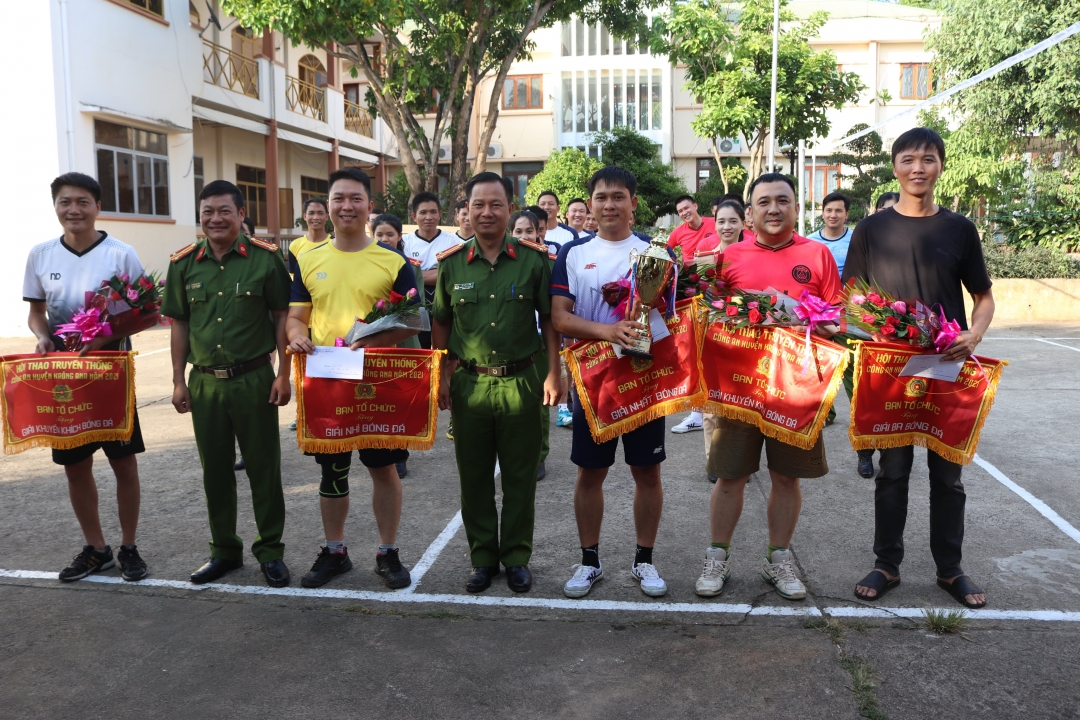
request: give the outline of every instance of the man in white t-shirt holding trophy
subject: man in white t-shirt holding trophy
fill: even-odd
[[[632,227],[638,200],[635,194],[637,182],[633,174],[615,165],[597,171],[589,181],[590,206],[599,223],[598,234],[569,242],[561,250],[552,273],[552,320],[556,330],[569,337],[590,340],[604,340],[625,348],[635,344],[645,326],[631,320],[617,318],[603,296],[602,285],[628,277],[631,251],[644,252],[650,244],[633,234]],[[598,547],[604,508],[603,484],[615,459],[619,438],[600,444],[592,438],[581,401],[575,401],[571,461],[579,468],[574,500],[582,557],[563,590],[568,597],[584,597],[603,576]],[[635,482],[634,513],[637,546],[630,572],[647,596],[664,596],[668,588],[653,564],[652,553],[663,505],[660,465],[665,458],[665,418],[658,418],[621,436],[625,458]],[[662,316],[653,308],[649,316],[653,342],[659,342],[670,335]]]

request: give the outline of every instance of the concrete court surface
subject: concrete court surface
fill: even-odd
[[[643,715],[663,717],[922,718],[955,713],[976,717],[1080,717],[1080,476],[1075,461],[1080,439],[1080,326],[993,329],[978,352],[1010,360],[982,438],[978,461],[964,470],[968,497],[964,570],[990,595],[987,611],[976,613],[962,635],[937,636],[925,630],[923,608],[959,608],[936,584],[928,546],[925,451],[916,450],[902,584],[877,607],[852,597],[853,584],[872,566],[873,483],[858,477],[846,433],[847,401],[840,393],[838,424],[824,430],[831,474],[803,483],[804,508],[793,546],[811,594],[801,604],[783,601],[756,577],[765,542],[766,473],[753,476],[734,543],[735,576],[720,598],[704,601],[692,593],[708,538],[708,484],[704,478],[702,434],[668,435],[664,514],[654,558],[671,591],[658,601],[644,597],[628,575],[634,544],[631,517],[632,483],[621,457],[609,476],[601,551],[606,577],[584,601],[568,601],[560,590],[579,554],[571,503],[575,471],[569,462],[570,432],[552,427],[548,477],[538,486],[533,592],[515,597],[501,577],[478,599],[462,588],[469,567],[464,532],[456,527],[457,483],[452,443],[444,438],[445,412],[435,448],[410,459],[399,542],[403,559],[423,579],[409,590],[389,593],[371,569],[377,539],[368,501],[371,481],[354,461],[352,507],[346,539],[357,568],[315,592],[297,587],[323,541],[317,506],[318,466],[300,454],[285,427],[295,416],[291,404],[280,415],[287,516],[285,539],[293,586],[268,594],[254,559],[210,589],[194,590],[185,579],[208,556],[205,508],[190,420],[172,410],[167,329],[153,330],[136,338],[138,406],[148,451],[140,457],[143,496],[138,543],[152,575],[144,584],[122,583],[117,570],[67,586],[52,579],[82,545],[61,472],[44,449],[0,458],[0,718],[246,717],[400,717],[617,718]],[[112,473],[99,453],[97,474],[107,539],[119,544]],[[256,535],[243,473],[239,473],[240,534],[249,543]],[[3,339],[0,353],[26,352],[28,339]]]

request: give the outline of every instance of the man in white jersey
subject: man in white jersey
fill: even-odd
[[[555,329],[568,337],[592,340],[603,340],[627,348],[645,326],[615,316],[613,307],[604,302],[601,286],[629,275],[631,250],[643,251],[650,245],[631,232],[638,200],[635,194],[637,182],[632,173],[613,165],[597,171],[589,181],[590,206],[599,223],[598,235],[568,242],[561,250],[551,275],[552,318]],[[598,550],[604,503],[603,483],[614,460],[619,438],[598,445],[592,437],[581,402],[575,401],[571,461],[579,467],[574,503],[583,560],[563,589],[567,597],[583,597],[603,575]],[[623,435],[624,456],[635,482],[634,511],[637,547],[631,573],[647,596],[663,596],[668,589],[651,561],[663,503],[660,464],[665,458],[665,421],[659,418]],[[671,335],[659,313],[652,309],[649,321],[655,343]]]
[[[455,233],[448,233],[438,228],[442,213],[440,201],[437,195],[431,192],[421,192],[414,197],[411,203],[412,218],[418,227],[416,231],[405,235],[402,239],[405,257],[420,262],[424,284],[423,290],[426,303],[433,303],[438,271],[438,255],[446,250],[461,244],[465,241]],[[430,348],[431,342],[430,331],[419,333],[418,338],[422,348]]]
[[[560,205],[558,197],[554,191],[547,190],[540,193],[536,204],[547,213],[546,232],[543,237],[547,243],[555,243],[561,246],[578,238],[578,233],[573,228],[559,222]]]
[[[30,305],[28,326],[37,338],[36,352],[42,355],[65,350],[63,340],[56,335],[56,326],[69,322],[72,316],[85,302],[85,292],[97,289],[103,280],[125,274],[134,280],[143,274],[143,267],[132,247],[95,228],[95,222],[101,208],[101,188],[97,181],[84,174],[72,172],[57,177],[51,185],[54,208],[64,232],[60,237],[34,246],[30,251],[24,276],[23,297]],[[136,455],[145,451],[136,410],[132,438],[127,441],[96,442],[65,450],[52,450],[52,462],[64,466],[71,503],[85,538],[85,545],[69,566],[58,574],[61,581],[74,581],[113,566],[119,559],[123,580],[136,581],[146,577],[147,569],[136,548],[135,535],[139,515],[140,489]],[[99,448],[103,450],[115,474],[122,543],[115,559],[104,537],[98,511],[98,494],[93,472],[93,456]],[[96,338],[82,348],[81,354],[92,351],[130,349],[130,343],[124,336],[110,335]]]

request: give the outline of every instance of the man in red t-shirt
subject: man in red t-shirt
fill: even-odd
[[[804,450],[767,437],[755,426],[721,417],[709,455],[706,472],[719,478],[713,488],[710,506],[712,541],[706,555],[703,573],[696,583],[696,594],[707,597],[719,595],[730,575],[731,539],[742,510],[744,489],[750,475],[758,470],[762,445],[765,447],[772,484],[768,506],[769,544],[759,575],[786,599],[799,600],[806,597],[805,585],[799,580],[789,547],[801,509],[800,477],[817,478],[829,472],[821,437],[812,449]],[[794,234],[798,211],[795,189],[789,178],[777,173],[766,173],[753,182],[749,191],[757,239],[733,244],[723,251],[721,277],[730,287],[746,290],[763,290],[770,287],[797,299],[804,289],[829,302],[836,302],[842,289],[836,264],[827,246]],[[825,335],[832,334],[827,330],[816,330]]]
[[[700,243],[709,248],[714,247],[718,242],[715,229],[715,222],[713,218],[703,218],[699,213],[698,205],[690,195],[682,195],[676,201],[676,210],[683,223],[672,231],[667,243],[670,248],[681,246],[683,262],[690,265],[693,261],[695,251]]]

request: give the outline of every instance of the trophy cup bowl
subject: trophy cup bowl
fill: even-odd
[[[640,306],[637,315],[631,319],[645,326],[644,330],[640,331],[640,337],[629,347],[623,347],[623,355],[649,360],[653,359],[650,351],[652,340],[649,316],[652,307],[663,294],[673,276],[675,265],[666,246],[666,240],[662,235],[652,240],[648,248],[643,252],[631,251],[630,255],[631,267],[634,274]],[[635,298],[630,298],[628,305],[628,316],[632,311]]]

